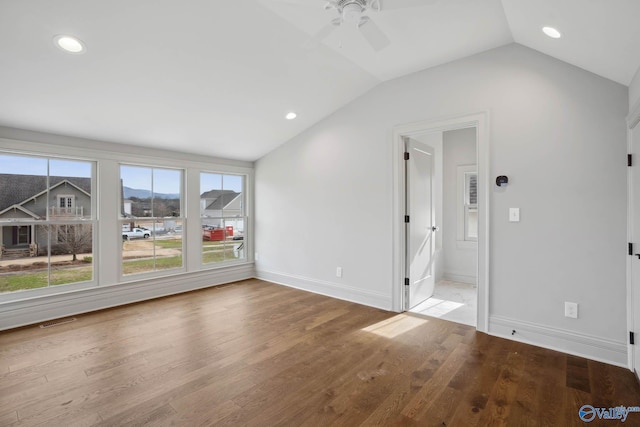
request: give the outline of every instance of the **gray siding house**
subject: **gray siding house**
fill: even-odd
[[[50,177],[47,185],[47,176],[0,174],[0,221],[4,221],[0,227],[0,235],[1,253],[5,254],[9,252],[29,252],[29,256],[43,255],[47,253],[48,238],[46,225],[38,225],[33,222],[48,220],[66,220],[86,218],[91,218],[91,178],[67,177]],[[57,236],[52,236],[52,252],[57,241]],[[5,221],[12,221],[8,225]]]

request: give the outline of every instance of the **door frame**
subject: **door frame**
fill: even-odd
[[[633,256],[627,256],[627,271],[627,333],[632,330],[640,335],[640,331],[634,331],[634,327],[635,317],[640,315],[634,312],[634,297],[632,269]],[[640,247],[640,242],[633,242],[633,217],[634,213],[633,206],[634,195],[633,176],[633,168],[629,167],[627,173],[627,228],[628,242],[632,242],[636,247]],[[636,126],[640,126],[640,100],[638,100],[626,119],[627,125],[627,153],[632,153],[637,157],[632,160],[637,164],[640,156],[633,151],[634,146],[633,135],[633,131]],[[628,366],[631,371],[635,371],[640,380],[640,366],[635,366],[634,361],[635,357],[634,351],[640,351],[635,349],[627,337],[628,353]],[[636,145],[636,149],[640,148],[640,141],[635,141]],[[635,253],[639,249],[634,249]]]
[[[427,120],[398,125],[393,128],[392,146],[393,176],[393,203],[392,224],[393,236],[392,293],[392,307],[395,312],[402,312],[404,307],[405,247],[405,228],[404,217],[405,213],[404,148],[404,137],[410,137],[429,132],[444,131],[476,127],[476,150],[478,173],[478,253],[477,290],[478,304],[476,330],[488,333],[489,305],[489,223],[490,202],[489,193],[490,186],[489,171],[489,111],[479,112],[437,119]]]

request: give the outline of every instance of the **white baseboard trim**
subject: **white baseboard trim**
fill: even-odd
[[[571,331],[540,325],[499,316],[490,316],[489,323],[489,334],[525,343],[582,357],[593,360],[618,366],[628,368],[627,347],[626,343],[614,341]],[[517,332],[512,335],[513,329]]]
[[[64,317],[73,316],[89,312],[156,298],[252,278],[256,275],[253,263],[211,270],[200,271],[113,285],[95,287],[63,293],[7,302],[0,304],[0,330],[4,330]]]
[[[443,278],[446,280],[475,285],[477,285],[477,277],[472,275],[468,275],[456,273],[448,272],[445,271],[443,274]]]
[[[387,295],[383,293],[368,291],[353,287],[304,277],[281,273],[261,270],[256,270],[256,277],[260,279],[278,284],[323,295],[356,303],[391,311],[392,303],[391,295]]]

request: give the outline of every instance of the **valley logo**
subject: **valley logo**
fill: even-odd
[[[583,405],[579,411],[579,416],[581,420],[587,423],[593,421],[596,417],[602,420],[621,420],[621,422],[625,422],[629,413],[632,412],[640,412],[640,406],[630,407],[621,406],[610,408],[597,408],[590,405]]]

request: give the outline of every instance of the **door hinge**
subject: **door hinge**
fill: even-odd
[[[634,332],[631,332],[630,330],[629,335],[629,341],[631,345],[635,345],[635,341]]]
[[[628,154],[627,157],[627,166],[630,167],[632,166],[632,154]]]
[[[410,217],[409,215],[405,215],[404,220],[405,223],[409,223],[410,221]]]
[[[410,155],[409,152],[404,152],[404,160],[408,160],[410,159]]]
[[[405,278],[404,281],[404,285],[406,286],[410,286],[410,280],[409,278]]]
[[[632,256],[633,254],[633,243],[628,243],[628,255]]]

